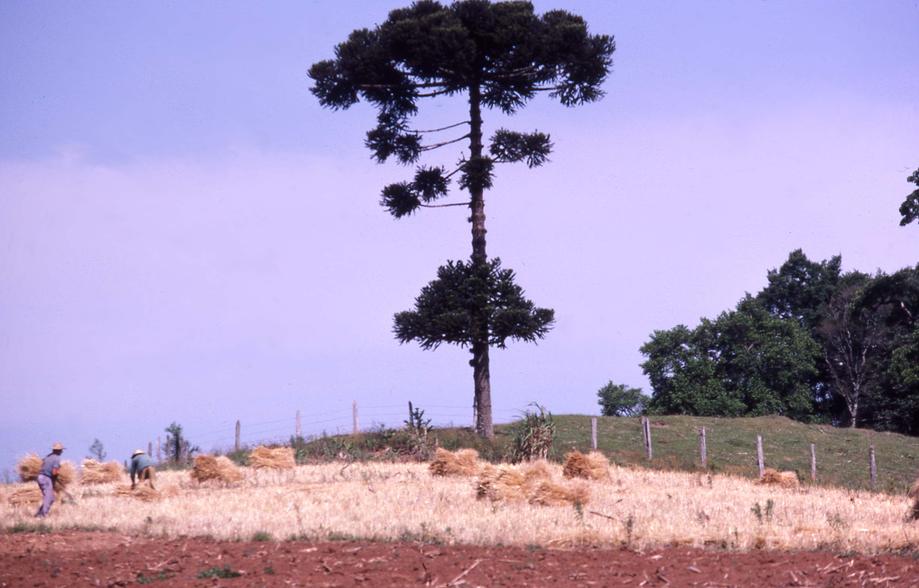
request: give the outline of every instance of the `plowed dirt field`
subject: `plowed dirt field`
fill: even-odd
[[[66,532],[47,534],[23,533],[0,535],[0,586],[121,586],[144,585],[177,586],[435,586],[673,586],[749,587],[798,586],[919,586],[919,564],[909,556],[844,556],[821,552],[786,552],[764,551],[737,553],[681,548],[658,549],[645,552],[605,548],[561,549],[429,545],[417,543],[311,542],[306,541],[222,542],[199,538],[160,539],[99,532]]]

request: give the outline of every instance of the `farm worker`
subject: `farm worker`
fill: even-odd
[[[54,479],[58,476],[61,465],[61,455],[64,448],[61,443],[57,442],[52,445],[52,452],[44,458],[37,478],[37,482],[40,488],[42,495],[42,503],[35,516],[38,518],[43,518],[47,516],[55,499],[55,495],[53,487]]]
[[[136,486],[135,478],[137,477],[140,482],[148,481],[151,488],[154,488],[155,470],[152,459],[141,449],[137,449],[132,454],[131,461],[130,474],[133,490]]]

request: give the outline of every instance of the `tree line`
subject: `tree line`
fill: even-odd
[[[747,294],[734,308],[723,312],[713,319],[705,318],[694,329],[680,324],[668,330],[656,330],[640,349],[646,359],[641,365],[652,386],[652,395],[643,408],[650,414],[682,414],[702,416],[757,416],[777,413],[797,420],[914,434],[919,432],[919,264],[889,274],[879,271],[872,275],[858,271],[842,272],[840,255],[823,261],[811,261],[800,249],[792,252],[781,267],[768,272],[768,285],[756,295]],[[598,393],[602,407],[617,395],[612,382]]]

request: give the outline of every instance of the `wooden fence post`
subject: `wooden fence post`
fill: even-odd
[[[876,461],[875,448],[873,444],[869,448],[869,470],[871,489],[876,491],[877,483],[877,474]]]
[[[357,436],[359,429],[358,408],[356,400],[354,400],[352,406],[352,416],[353,424],[352,433]]]
[[[653,450],[651,433],[650,420],[646,417],[642,417],[643,432],[646,451],[648,461],[651,461],[653,457]]]
[[[240,420],[237,420],[235,426],[235,439],[234,448],[236,452],[240,451],[241,427]]]
[[[157,438],[156,459],[157,463],[160,463],[162,460],[161,439],[159,435]]]
[[[810,444],[811,462],[811,479],[813,483],[816,483],[816,459],[815,444]]]
[[[296,412],[295,423],[295,435],[297,439],[302,438],[301,415],[299,408]]]
[[[591,444],[592,450],[598,450],[598,418],[594,415],[591,419]]]
[[[707,469],[707,450],[706,435],[706,431],[705,427],[701,427],[699,433],[700,450],[700,454],[701,464],[703,469]]]
[[[409,417],[407,421],[409,427],[410,429],[413,425],[413,406],[411,401],[408,401],[408,415]]]
[[[762,436],[757,434],[757,460],[759,472],[759,477],[762,478],[763,477],[765,468],[764,463],[764,458],[762,442]]]
[[[153,445],[152,441],[148,441],[148,445],[147,454],[148,456],[152,457],[153,453]]]

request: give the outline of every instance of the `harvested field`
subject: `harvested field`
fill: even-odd
[[[919,525],[906,519],[912,503],[908,497],[805,486],[787,489],[729,476],[712,476],[710,483],[690,474],[613,467],[608,481],[577,481],[590,491],[587,505],[542,506],[522,500],[494,501],[477,499],[476,478],[432,477],[425,464],[334,463],[294,468],[284,479],[243,467],[244,480],[236,487],[202,486],[190,481],[187,472],[164,472],[157,476],[157,488],[173,487],[175,495],[148,502],[117,495],[115,485],[73,488],[76,503],[56,503],[45,523],[52,529],[103,528],[131,534],[210,536],[218,539],[245,540],[262,531],[278,539],[301,537],[316,540],[340,537],[385,540],[416,538],[448,544],[572,546],[589,544],[647,549],[663,545],[740,550],[837,550],[870,554],[897,551],[916,551],[919,544]],[[0,518],[7,527],[32,524],[30,508],[9,505],[8,495],[27,484],[0,487]],[[536,483],[547,480],[536,473],[549,469],[553,480],[561,480],[561,466],[540,463],[527,468]],[[522,485],[527,478],[522,467],[509,476]]]
[[[457,545],[449,546],[410,542],[394,543],[289,541],[285,542],[220,542],[204,538],[133,537],[106,532],[67,532],[45,535],[26,533],[0,535],[0,586],[120,586],[142,584],[157,586],[452,586],[520,586],[566,588],[577,586],[663,586],[784,587],[791,586],[888,588],[919,585],[919,567],[911,557],[891,555],[868,557],[815,552],[781,553],[758,551],[742,554],[680,547],[637,551],[619,548],[553,549]],[[239,577],[220,581],[200,578],[203,573],[216,569],[239,573]]]

